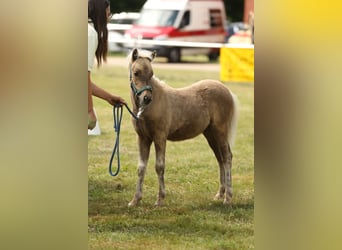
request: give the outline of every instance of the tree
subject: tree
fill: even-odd
[[[111,10],[112,13],[127,12],[139,12],[146,1],[147,0],[110,0]]]
[[[225,4],[227,19],[233,22],[237,21],[241,21],[243,20],[244,6],[244,0],[224,0]]]

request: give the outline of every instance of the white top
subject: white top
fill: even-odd
[[[98,35],[92,23],[88,23],[88,71],[91,71],[93,68],[95,58],[95,54],[98,44]]]

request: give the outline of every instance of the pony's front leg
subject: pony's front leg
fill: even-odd
[[[128,205],[129,207],[137,205],[142,198],[143,184],[146,168],[148,162],[150,150],[150,147],[152,142],[150,140],[143,138],[139,136],[138,139],[139,154],[138,171],[138,179],[136,187],[136,192],[132,200]]]
[[[158,176],[159,186],[159,191],[158,195],[157,200],[155,203],[156,206],[162,206],[165,196],[165,185],[164,180],[165,160],[166,138],[155,142],[156,159],[155,168],[156,172]]]

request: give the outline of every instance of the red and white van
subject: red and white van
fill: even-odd
[[[140,17],[135,23],[130,30],[126,30],[125,37],[129,39],[168,40],[167,41],[208,42],[225,43],[225,29],[226,17],[224,4],[223,0],[147,0],[140,13]],[[219,54],[219,49],[205,48],[197,48],[173,46],[144,45],[139,48],[152,50],[156,50],[159,57],[167,57],[169,62],[179,62],[182,55],[194,55],[203,54],[208,55],[210,60],[216,60]],[[126,44],[127,49],[133,46]]]

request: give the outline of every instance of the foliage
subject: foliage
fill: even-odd
[[[241,21],[243,20],[244,6],[244,0],[224,0],[225,4],[226,12],[227,19],[231,20],[232,22]]]
[[[111,6],[111,11],[114,13],[123,12],[121,11],[126,11],[139,12],[146,0],[110,0]]]

